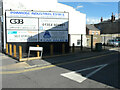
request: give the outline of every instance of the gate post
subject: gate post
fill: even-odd
[[[6,54],[8,54],[8,44],[6,44]]]
[[[41,52],[37,51],[37,57],[40,57],[40,53]],[[39,45],[36,46],[39,47]]]
[[[66,44],[62,43],[62,54],[65,54],[65,45]]]
[[[104,38],[104,51],[105,49],[105,43],[106,39],[105,41],[105,35]]]
[[[72,47],[72,52],[76,51],[75,50],[75,46],[73,42]]]
[[[91,51],[93,51],[93,35],[91,35]]]
[[[9,47],[10,53],[9,53],[12,57],[12,44],[10,44]]]
[[[16,45],[13,46],[14,50],[13,48],[14,53],[14,57],[16,57]]]
[[[82,43],[83,41],[83,35],[81,35],[81,52],[83,49]]]
[[[19,59],[22,59],[22,46],[19,46]]]
[[[50,43],[50,55],[53,55],[53,48],[54,48],[52,43],[51,45]]]

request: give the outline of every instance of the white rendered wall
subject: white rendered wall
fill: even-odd
[[[77,40],[81,40],[81,35],[79,34],[71,34],[70,37],[70,46],[72,46],[74,42],[75,47],[76,46],[81,46],[81,44],[79,45],[77,45]],[[86,35],[82,35],[83,39],[82,37],[82,46],[85,46],[83,47],[87,46]]]
[[[57,3],[57,0],[3,0],[3,11],[4,17],[5,15],[5,10],[26,10],[41,11],[55,11],[62,12],[66,11],[64,12],[69,12],[69,34],[86,34],[86,15],[81,13],[77,11],[73,8],[69,6],[59,3]],[[4,32],[5,30],[5,17],[4,18]],[[76,41],[77,37],[75,38],[74,39],[75,40],[70,39],[72,40],[71,43],[72,43],[72,41],[75,41]],[[5,31],[4,33],[4,39],[5,37]],[[4,40],[5,41],[6,43],[6,40]],[[4,44],[5,47],[5,42]]]

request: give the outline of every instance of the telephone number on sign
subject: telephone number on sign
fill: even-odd
[[[43,23],[42,26],[55,26],[64,27],[66,25],[64,24],[57,24],[47,23]]]

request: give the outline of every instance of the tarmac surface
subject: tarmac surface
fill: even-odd
[[[5,88],[116,88],[114,89],[120,88],[119,86],[120,86],[118,82],[118,60],[120,54],[119,52],[119,48],[112,48],[108,50],[103,50],[99,52],[95,51],[94,52],[88,51],[82,51],[84,52],[78,51],[78,52],[61,55],[45,57],[44,58],[39,60],[35,60],[23,62],[18,62],[15,60],[14,60],[7,56],[4,56],[4,54],[1,54],[2,60],[4,64],[1,69],[2,71],[0,72],[2,75],[2,87]]]
[[[90,57],[94,57],[102,55],[113,52],[114,51],[120,51],[120,48],[110,48],[109,50],[95,51],[91,52],[90,50],[88,51],[77,51],[73,53],[63,54],[60,55],[46,56],[42,59],[33,60],[29,60],[24,62],[19,62],[16,60],[2,53],[0,53],[0,60],[2,64],[0,66],[0,70],[5,71],[9,71],[22,70],[31,68],[40,67],[46,66],[50,65],[55,64],[66,62],[71,62],[73,59],[70,57],[74,57],[76,60],[77,58],[83,60],[81,59],[87,58],[89,59]],[[60,58],[56,60],[56,57]],[[78,55],[79,57],[79,58],[77,57]],[[63,59],[64,56],[64,61]]]

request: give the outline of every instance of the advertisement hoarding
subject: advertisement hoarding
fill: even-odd
[[[7,42],[68,42],[68,13],[45,12],[40,12],[24,11],[6,11],[6,22],[7,38]]]

